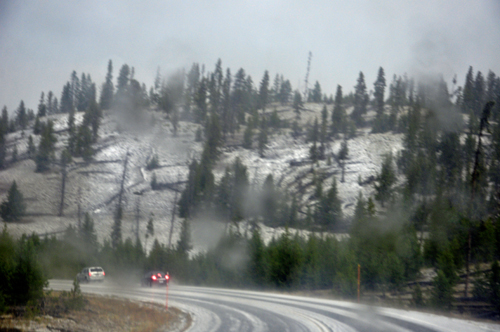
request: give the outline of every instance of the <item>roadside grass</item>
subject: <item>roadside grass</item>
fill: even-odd
[[[68,297],[64,292],[50,292],[41,303],[44,303],[35,307],[17,308],[0,317],[0,331],[23,331],[27,328],[30,330],[43,328],[51,330],[82,331],[139,331],[150,332],[162,330],[174,330],[183,331],[191,325],[191,317],[178,309],[172,307],[167,310],[163,305],[152,303],[139,302],[113,297],[85,295],[82,307],[74,307],[67,305]]]

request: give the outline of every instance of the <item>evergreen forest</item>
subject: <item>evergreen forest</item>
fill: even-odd
[[[356,299],[358,266],[361,274],[361,295],[378,294],[381,298],[392,297],[418,308],[428,307],[455,311],[459,304],[472,300],[484,302],[495,312],[500,313],[500,101],[500,77],[491,71],[485,74],[470,67],[461,86],[456,77],[448,83],[439,75],[416,79],[404,74],[388,78],[380,66],[375,83],[366,82],[364,72],[359,72],[354,88],[337,86],[336,91],[324,91],[318,81],[301,92],[282,74],[271,75],[267,69],[256,81],[241,68],[236,71],[223,67],[220,58],[211,72],[196,62],[190,68],[162,78],[160,67],[150,88],[135,79],[135,68],[124,63],[113,80],[113,61],[108,62],[106,80],[98,87],[89,74],[72,72],[58,99],[52,91],[41,93],[37,111],[26,108],[22,100],[14,113],[3,108],[0,120],[0,168],[14,167],[20,157],[33,159],[40,174],[60,173],[62,184],[59,215],[63,215],[66,172],[75,160],[92,161],[102,119],[109,113],[117,113],[133,122],[152,110],[160,111],[170,123],[174,137],[183,123],[194,123],[200,128],[195,135],[202,152],[190,161],[184,185],[176,198],[173,216],[183,224],[176,243],[162,243],[155,238],[155,217],[150,215],[146,237],[122,238],[124,182],[127,169],[126,157],[112,227],[99,243],[92,215],[87,212],[78,226],[69,226],[63,234],[48,236],[29,234],[17,239],[8,233],[7,224],[21,220],[27,204],[22,195],[30,190],[11,182],[7,198],[0,206],[1,215],[6,224],[0,240],[0,309],[39,298],[45,281],[50,278],[73,278],[83,266],[102,265],[109,276],[155,269],[169,271],[174,281],[185,284],[285,291],[326,291],[338,298]],[[344,212],[338,186],[344,179],[344,166],[341,174],[327,174],[318,165],[347,164],[351,140],[364,132],[401,134],[403,147],[398,153],[385,155],[377,175],[364,184],[373,187],[373,195],[366,197],[360,192],[352,215]],[[260,158],[266,158],[267,149],[277,130],[308,144],[308,158],[296,162],[308,165],[308,180],[298,179],[293,187],[281,185],[280,174],[269,174],[262,183],[255,183],[243,160],[237,158],[225,169],[222,177],[215,176],[214,171],[227,146],[256,151]],[[206,215],[224,225],[225,231],[217,245],[203,252],[195,252],[190,228]],[[57,138],[51,117],[57,113],[67,117],[67,139],[63,151],[56,151]],[[20,156],[15,145],[6,145],[8,135],[32,128],[27,151]],[[16,292],[20,274],[35,281],[32,289]],[[264,238],[259,225],[286,230],[269,240]],[[314,108],[321,108],[320,115],[306,125],[298,121]],[[152,172],[160,166],[157,156],[148,161],[147,169]],[[328,148],[332,142],[341,142],[341,149],[333,152]],[[151,190],[159,190],[162,186],[153,175]],[[293,118],[282,117],[282,109],[293,110]],[[143,242],[149,240],[153,244],[149,251]],[[239,227],[245,221],[250,227]]]

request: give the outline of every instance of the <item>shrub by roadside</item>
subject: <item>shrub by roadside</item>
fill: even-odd
[[[21,306],[35,302],[43,296],[43,289],[47,283],[47,278],[44,274],[42,268],[37,260],[35,238],[24,236],[16,241],[9,235],[5,227],[0,234],[0,312],[4,311],[10,306]]]
[[[191,323],[191,316],[175,308],[171,308],[167,311],[163,305],[137,302],[116,298],[96,296],[83,296],[74,289],[69,292],[48,292],[44,298],[35,306],[18,307],[21,310],[12,310],[6,314],[0,316],[0,330],[18,331],[31,330],[92,331],[136,331],[185,330]]]

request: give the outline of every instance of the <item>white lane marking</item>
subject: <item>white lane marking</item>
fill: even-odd
[[[259,332],[269,331],[267,324],[260,319],[256,316],[247,312],[235,308],[230,306],[212,302],[210,301],[189,298],[187,300],[195,302],[204,303],[212,306],[216,306],[226,311],[232,322],[230,329],[230,331],[241,331],[242,325],[242,321],[234,316],[229,314],[231,312],[237,313],[244,317],[249,322],[252,327],[252,331]],[[182,299],[175,301],[177,308],[181,303]],[[188,307],[190,305],[184,304]],[[187,307],[186,310],[190,310]],[[187,331],[192,331],[191,329]]]

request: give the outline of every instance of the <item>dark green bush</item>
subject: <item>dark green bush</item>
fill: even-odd
[[[47,284],[47,280],[37,259],[36,250],[38,239],[34,236],[29,238],[24,236],[20,240],[16,241],[10,236],[5,228],[0,236],[0,310],[4,309],[8,306],[13,305],[25,305],[30,302],[34,302],[40,299],[43,295],[43,289]]]

